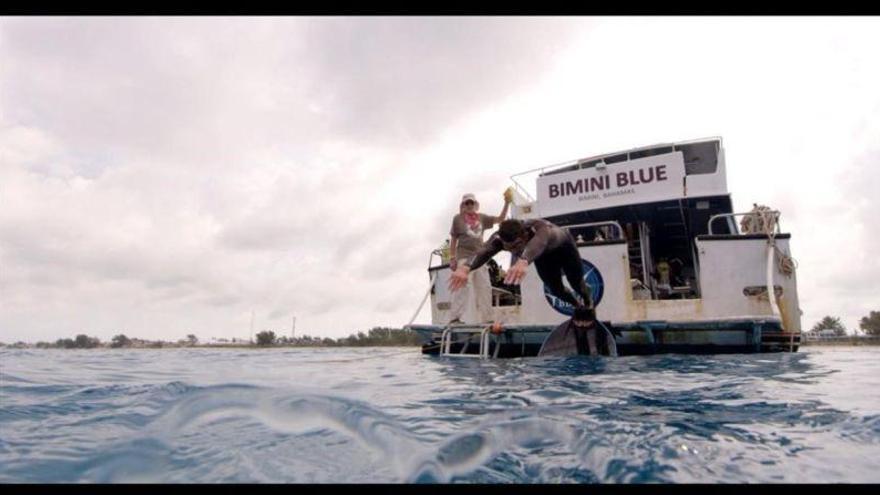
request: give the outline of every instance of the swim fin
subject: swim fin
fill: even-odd
[[[561,357],[580,355],[590,355],[585,328],[575,326],[572,318],[558,325],[545,339],[537,355],[539,357],[546,357],[550,356]],[[606,326],[597,320],[594,320],[596,329],[596,345],[599,355],[615,357],[618,355],[614,335],[608,330]]]

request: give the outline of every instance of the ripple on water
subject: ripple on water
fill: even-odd
[[[880,482],[876,453],[880,439],[880,404],[867,398],[876,391],[880,355],[872,349],[841,353],[814,351],[792,355],[668,356],[528,359],[493,361],[438,359],[411,353],[372,354],[364,349],[278,350],[252,351],[186,349],[154,351],[0,351],[0,482],[416,482],[563,483],[704,482]]]

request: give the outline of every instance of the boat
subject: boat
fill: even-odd
[[[796,352],[802,340],[795,263],[790,251],[790,233],[781,231],[780,211],[756,204],[750,211],[734,212],[731,195],[727,189],[725,152],[720,136],[637,148],[578,159],[511,175],[514,197],[510,218],[544,218],[568,230],[575,237],[599,322],[614,338],[618,356],[666,353],[710,354],[733,353]],[[551,295],[531,265],[520,286],[504,286],[499,263],[491,261],[493,325],[477,322],[473,300],[463,318],[466,324],[449,325],[450,294],[448,283],[451,271],[443,249],[432,251],[427,267],[430,288],[423,301],[430,299],[431,323],[406,325],[423,338],[423,354],[489,358],[536,357],[547,335],[574,312],[571,305]],[[502,251],[496,258],[510,255]]]

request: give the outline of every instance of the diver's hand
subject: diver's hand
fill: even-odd
[[[524,276],[526,272],[528,266],[528,262],[526,260],[520,259],[511,267],[507,274],[505,278],[504,283],[508,285],[518,285]]]
[[[453,272],[457,270],[457,260],[453,258],[452,258],[449,263],[450,270],[454,271]]]
[[[467,284],[468,276],[470,269],[467,265],[461,265],[452,273],[449,282],[448,286],[451,291],[455,291],[463,287]]]

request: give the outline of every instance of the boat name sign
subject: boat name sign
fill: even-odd
[[[681,151],[668,154],[632,160],[624,163],[612,164],[600,169],[593,167],[557,174],[542,176],[537,179],[537,208],[539,216],[546,217],[585,210],[597,209],[629,204],[633,204],[675,199],[683,196],[684,163]]]

